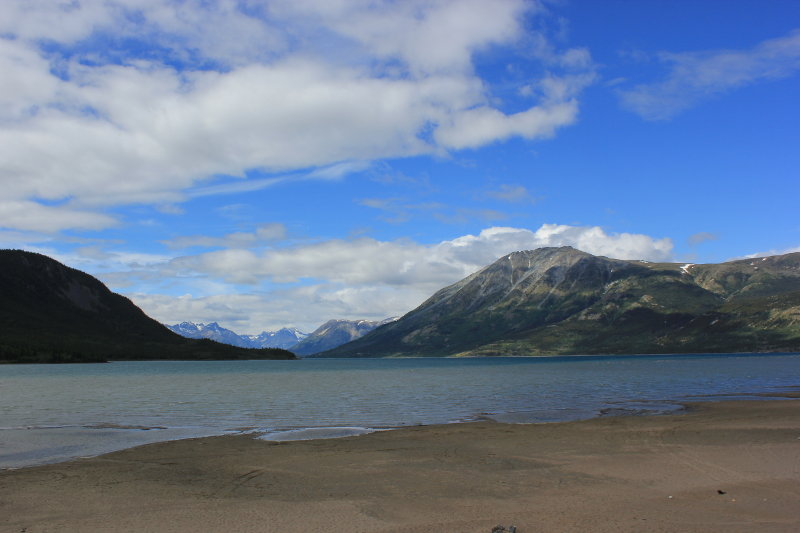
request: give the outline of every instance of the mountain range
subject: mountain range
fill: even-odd
[[[567,247],[515,252],[431,296],[427,301],[401,318],[378,322],[331,320],[290,347],[298,354],[316,357],[459,356],[495,356],[579,354],[800,352],[800,253],[709,264],[655,263],[599,257]],[[78,362],[111,360],[296,358],[292,352],[276,348],[255,349],[181,336],[218,336],[230,343],[289,342],[306,334],[289,329],[241,337],[217,324],[176,324],[177,334],[147,316],[128,299],[107,289],[98,279],[39,254],[17,250],[0,250],[0,362]]]
[[[187,339],[174,333],[148,316],[128,299],[111,291],[101,282],[88,274],[68,267],[44,255],[18,250],[0,250],[0,362],[32,363],[49,362],[95,362],[112,360],[187,359],[295,359],[294,353],[279,349],[245,349],[207,340]]]
[[[263,332],[258,335],[241,335],[214,322],[208,324],[188,322],[165,326],[172,331],[187,338],[199,339],[204,338],[235,346],[250,348],[256,348],[275,347],[289,350],[298,355],[304,356],[331,349],[356,339],[383,324],[396,319],[391,318],[381,321],[334,319],[326,322],[310,334],[301,332],[295,328],[283,328],[274,332]]]
[[[644,261],[619,260],[591,255],[568,247],[513,252],[472,275],[435,293],[424,303],[396,321],[384,325],[354,341],[314,356],[323,357],[456,356],[486,356],[578,354],[800,352],[800,253],[711,264],[652,263]]]
[[[257,335],[241,335],[214,322],[208,324],[188,322],[171,325],[164,325],[170,330],[186,338],[200,339],[204,338],[231,345],[246,348],[276,348],[289,349],[310,335],[302,332],[295,328],[283,328],[277,331],[271,332],[264,331]]]

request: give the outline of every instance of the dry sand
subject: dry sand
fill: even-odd
[[[549,532],[800,532],[800,403],[796,399],[698,404],[680,415],[594,419],[580,422],[534,425],[508,425],[488,422],[402,429],[352,438],[277,444],[242,436],[215,437],[156,444],[72,462],[0,472],[0,532],[384,532],[489,533],[494,525],[516,525],[518,533]]]

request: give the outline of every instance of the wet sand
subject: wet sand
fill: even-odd
[[[240,436],[215,437],[153,444],[89,459],[0,472],[0,532],[14,532],[386,532],[489,533],[495,525],[516,526],[518,533],[547,532],[800,532],[800,400],[767,400],[695,404],[688,413],[666,416],[602,418],[578,422],[532,425],[511,425],[488,422],[410,428],[341,439],[276,443]]]

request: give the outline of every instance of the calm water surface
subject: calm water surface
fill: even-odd
[[[0,468],[23,466],[97,454],[149,442],[250,430],[275,439],[310,438],[362,433],[368,430],[420,424],[463,422],[484,418],[510,422],[542,422],[580,419],[602,415],[676,410],[682,400],[732,397],[761,392],[780,392],[800,387],[800,354],[766,355],[448,359],[412,359],[195,362],[123,362],[95,365],[25,365],[0,367]]]

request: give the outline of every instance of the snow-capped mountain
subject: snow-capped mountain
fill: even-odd
[[[381,321],[355,320],[330,320],[321,326],[311,334],[305,333],[295,328],[283,328],[277,331],[271,332],[264,331],[257,335],[240,335],[213,322],[208,324],[188,322],[165,326],[172,331],[185,337],[198,339],[207,338],[218,342],[246,348],[280,348],[292,351],[299,355],[306,355],[330,349],[358,338],[379,326],[398,319],[394,317]]]
[[[263,332],[257,335],[242,335],[255,347],[276,347],[288,349],[305,339],[310,334],[302,332],[296,328],[283,328],[274,332]]]
[[[273,332],[263,332],[257,335],[241,335],[221,326],[216,321],[208,324],[188,322],[184,322],[174,325],[166,325],[167,328],[180,335],[190,338],[206,338],[223,343],[246,348],[278,348],[289,349],[309,335],[294,328],[286,328]]]

